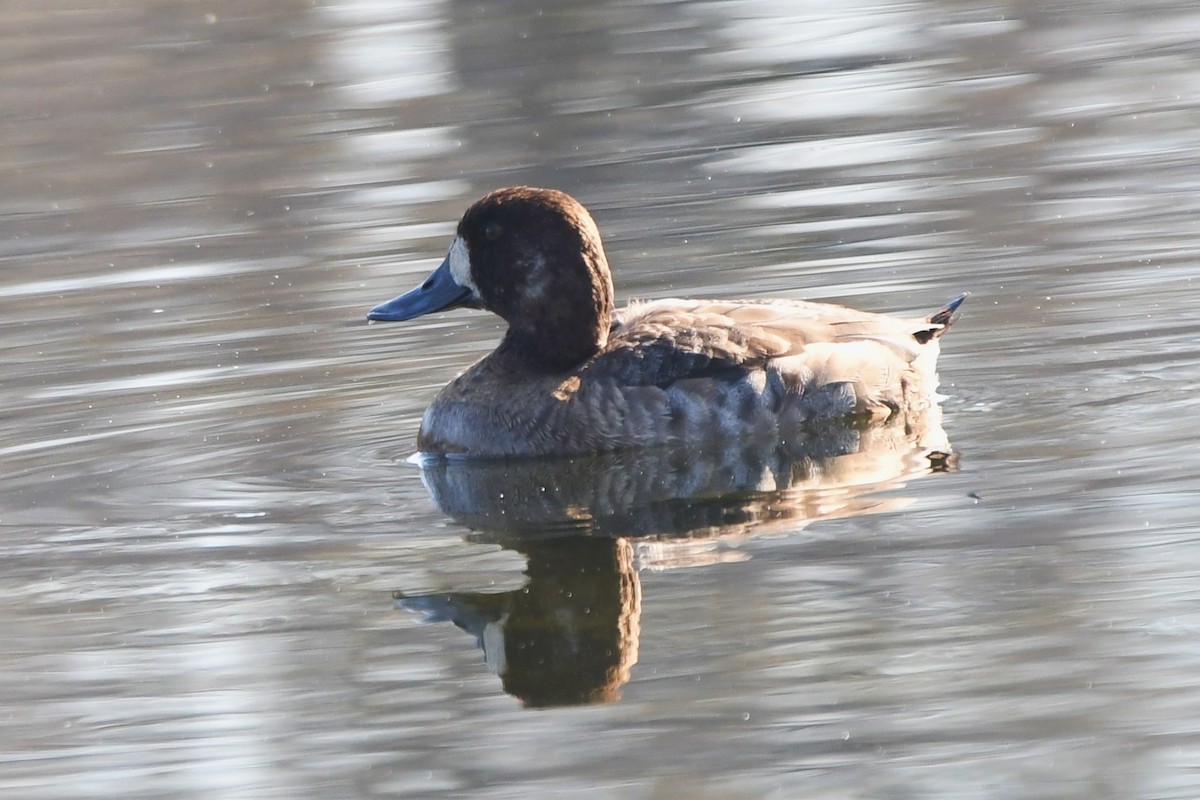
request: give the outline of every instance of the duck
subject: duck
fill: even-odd
[[[416,447],[423,455],[498,458],[583,455],[635,448],[794,437],[814,426],[884,422],[918,414],[938,402],[936,365],[941,337],[955,321],[964,293],[926,317],[905,319],[828,304],[789,299],[656,299],[615,309],[613,281],[596,223],[581,202],[556,189],[515,186],[492,191],[466,208],[444,260],[421,285],[369,310],[368,321],[404,321],[456,308],[484,309],[500,316],[508,327],[497,347],[440,390],[422,417]]]

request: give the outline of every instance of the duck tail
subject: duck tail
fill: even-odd
[[[969,296],[970,292],[965,292],[950,301],[940,309],[929,316],[927,320],[933,327],[920,331],[915,335],[919,342],[923,344],[944,334],[958,318],[957,310]]]

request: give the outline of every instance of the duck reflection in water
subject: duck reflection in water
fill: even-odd
[[[533,708],[615,701],[638,656],[641,604],[639,570],[690,567],[743,558],[736,548],[739,540],[756,534],[797,530],[812,521],[891,511],[909,504],[907,498],[875,494],[922,475],[952,468],[953,460],[936,405],[924,413],[887,424],[830,426],[785,443],[739,442],[710,447],[660,448],[579,457],[509,460],[482,460],[427,457],[421,463],[423,481],[440,509],[472,530],[469,539],[514,549],[528,558],[527,583],[516,591],[492,593],[395,594],[398,606],[423,613],[429,621],[449,621],[475,636],[489,668],[501,678],[505,690]]]
[[[531,708],[611,702],[619,697],[618,689],[630,679],[630,669],[637,660],[641,598],[640,582],[634,563],[634,550],[630,540],[580,536],[545,538],[520,548],[528,558],[527,583],[519,590],[497,593],[453,593],[412,596],[396,595],[399,605],[425,613],[427,621],[449,621],[474,635],[490,670],[500,676],[505,690]]]

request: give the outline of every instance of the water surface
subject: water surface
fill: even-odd
[[[4,466],[0,593],[0,795],[23,798],[326,797],[1195,797],[1200,791],[1198,452],[1200,131],[1200,14],[1190,2],[807,3],[260,2],[8,5],[0,38],[0,453]],[[438,387],[497,341],[499,321],[462,311],[407,325],[364,325],[365,309],[416,283],[441,259],[462,209],[483,191],[513,182],[555,186],[578,196],[598,218],[621,298],[778,296],[844,302],[876,311],[930,311],[963,289],[974,294],[942,351],[943,421],[954,468],[942,469],[897,445],[889,469],[831,487],[803,483],[814,475],[846,475],[823,461],[768,473],[789,485],[740,484],[741,504],[696,499],[668,481],[646,511],[516,542],[438,505],[410,457],[420,413]],[[592,607],[553,599],[590,586],[606,631],[621,630],[603,702],[534,711],[500,676],[493,624],[537,590],[540,612],[586,620]],[[591,508],[621,507],[628,485],[582,482]],[[682,474],[640,464],[603,475]]]

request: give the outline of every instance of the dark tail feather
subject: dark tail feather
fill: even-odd
[[[918,341],[923,344],[944,334],[958,318],[957,310],[971,293],[965,292],[950,301],[943,307],[928,317],[928,321],[936,327],[920,331],[914,334]]]

